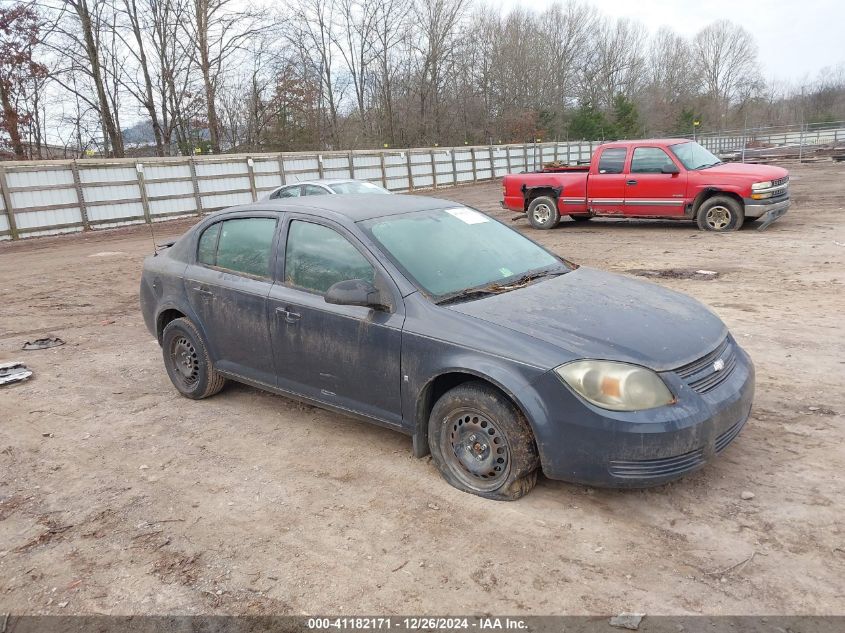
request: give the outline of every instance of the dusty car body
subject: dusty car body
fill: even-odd
[[[226,378],[239,381],[410,434],[417,457],[431,453],[445,479],[463,490],[494,499],[515,499],[532,488],[539,467],[547,477],[595,485],[620,487],[662,484],[700,467],[735,439],[749,415],[754,392],[754,365],[717,316],[694,299],[650,283],[571,264],[495,220],[452,202],[425,197],[379,196],[329,196],[292,202],[268,201],[226,210],[203,219],[167,250],[146,259],[140,287],[141,306],[147,328],[162,343],[165,365],[176,388],[189,398],[203,398],[220,390]],[[228,246],[245,226],[252,219],[256,246],[245,246],[245,260],[230,256]],[[492,270],[499,278],[484,284],[471,285]],[[218,240],[213,257],[208,235]]]

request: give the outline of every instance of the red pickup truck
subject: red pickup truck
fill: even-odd
[[[702,230],[727,231],[740,229],[746,218],[761,221],[759,228],[765,228],[789,209],[789,174],[785,169],[773,166],[723,162],[699,144],[685,139],[657,139],[606,143],[597,148],[589,166],[546,166],[541,171],[506,175],[503,180],[503,207],[519,213],[525,213],[532,226],[538,229],[552,229],[564,214],[579,222],[597,216],[693,220]]]

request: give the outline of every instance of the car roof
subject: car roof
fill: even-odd
[[[287,183],[278,188],[289,186],[309,184],[324,185],[328,185],[341,183],[358,182],[368,182],[370,181],[348,178],[325,178],[321,179],[305,180],[302,181]],[[382,185],[376,185],[376,183],[369,183],[379,187]]]
[[[334,216],[357,222],[374,218],[422,211],[461,207],[465,206],[452,201],[425,196],[405,195],[386,196],[382,194],[351,194],[340,196],[310,196],[304,197],[266,200],[225,209],[223,213],[249,211],[292,211],[322,217]]]

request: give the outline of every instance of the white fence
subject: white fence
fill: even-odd
[[[600,140],[533,144],[370,151],[236,155],[197,157],[126,159],[89,159],[36,162],[0,162],[0,240],[73,232],[161,220],[204,213],[258,199],[275,187],[298,181],[321,178],[354,178],[374,182],[394,191],[441,188],[497,178],[509,172],[537,169],[543,162],[558,161],[569,164],[587,163]],[[827,143],[845,140],[845,128],[812,131],[714,136],[705,136],[698,140],[714,152],[738,151],[751,140],[777,145]]]

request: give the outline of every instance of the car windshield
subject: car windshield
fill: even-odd
[[[523,285],[536,275],[568,273],[569,268],[558,258],[517,232],[479,212],[465,207],[431,210],[372,219],[361,223],[363,227],[381,246],[386,253],[410,278],[419,287],[439,302],[465,295],[469,299],[474,289],[480,294],[506,291]]]
[[[390,192],[383,188],[368,182],[362,182],[353,181],[349,182],[344,182],[334,183],[327,185],[337,194],[388,194]]]
[[[696,170],[714,166],[723,163],[720,159],[696,142],[686,142],[670,146],[670,149],[688,170]]]

